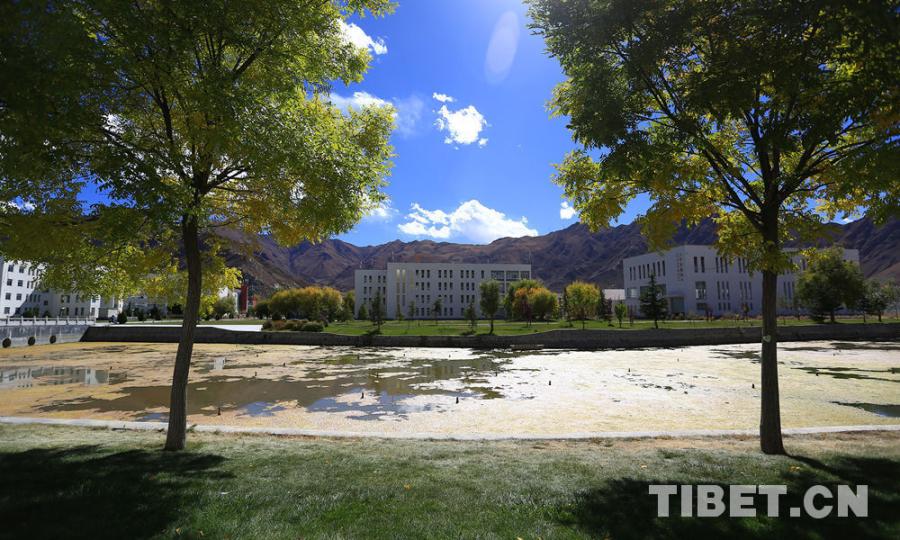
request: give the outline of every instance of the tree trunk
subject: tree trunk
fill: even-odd
[[[760,437],[761,450],[767,454],[785,454],[781,432],[777,354],[777,272],[765,269],[762,273],[762,340],[761,369],[761,404]],[[778,251],[778,230],[777,215],[768,222],[762,238],[771,254]]]
[[[202,279],[197,217],[185,215],[182,220],[182,232],[188,275],[188,288],[179,344],[177,350],[171,390],[170,407],[167,436],[164,450],[175,451],[184,450],[186,438],[186,413],[187,387],[194,340],[194,335],[198,320],[201,295]]]
[[[835,311],[833,310],[832,310],[829,312],[830,316],[830,323],[834,324],[835,323],[836,323],[835,315]]]

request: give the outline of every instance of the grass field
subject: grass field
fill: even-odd
[[[759,453],[754,439],[683,439],[559,442],[461,442],[305,439],[189,434],[189,451],[179,454],[161,453],[162,434],[40,426],[0,426],[0,538],[523,538],[898,538],[900,529],[900,434],[877,433],[787,437],[786,444],[793,457],[769,457]],[[709,484],[785,484],[789,488],[782,507],[799,506],[803,492],[811,485],[864,484],[869,485],[869,518],[656,518],[656,500],[647,494],[650,483]]]
[[[472,329],[467,321],[459,320],[440,320],[436,323],[432,320],[397,321],[389,319],[381,327],[381,335],[460,335]],[[559,329],[572,330],[579,330],[583,327],[580,322],[569,323],[565,321],[535,322],[531,324],[518,321],[497,320],[494,324],[494,330],[496,335],[519,335]],[[744,321],[729,320],[661,321],[660,328],[667,329],[692,328],[713,328],[758,327],[762,322],[756,318]],[[359,335],[372,332],[375,326],[369,321],[354,320],[346,322],[331,322],[325,332],[347,335]],[[265,321],[257,319],[228,319],[217,321],[201,321],[200,325],[259,325]],[[779,317],[779,325],[789,326],[817,324],[807,318]],[[606,321],[587,320],[584,328],[591,329],[618,330],[619,326],[615,321],[611,327]],[[653,321],[635,320],[632,324],[625,320],[622,331],[653,328]],[[480,320],[476,327],[476,334],[488,334],[490,326],[489,321]],[[862,317],[845,317],[838,319],[838,324],[858,324],[863,322]],[[178,320],[158,321],[158,324],[181,324]],[[898,318],[884,317],[883,322],[900,322]],[[866,322],[873,323],[878,321],[870,317]],[[149,321],[141,324],[153,324]]]

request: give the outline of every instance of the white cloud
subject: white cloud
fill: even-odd
[[[4,206],[8,209],[12,210],[14,209],[18,211],[27,212],[33,211],[35,207],[32,203],[28,202],[21,201],[19,198],[14,200],[1,202],[0,206]]]
[[[578,214],[575,208],[569,205],[568,201],[563,201],[560,206],[559,215],[561,220],[569,220],[573,218]]]
[[[417,125],[424,109],[424,102],[418,96],[412,95],[410,97],[399,99],[394,98],[393,103],[396,110],[396,114],[395,119],[397,132],[405,136],[410,136],[415,134]]]
[[[344,39],[358,48],[368,49],[372,53],[376,55],[382,55],[388,52],[387,47],[382,39],[374,39],[367,35],[364,30],[355,24],[339,21],[340,31]]]
[[[438,101],[444,103],[452,103],[456,99],[446,94],[439,93],[434,91],[432,98]]]
[[[392,220],[398,213],[396,209],[392,207],[391,201],[388,199],[381,202],[370,210],[364,219],[368,221],[381,222],[387,222]]]
[[[363,91],[358,91],[349,96],[345,97],[335,93],[330,93],[330,99],[333,104],[339,108],[345,111],[351,108],[358,109],[367,106],[391,106],[389,102]]]
[[[394,98],[391,102],[363,91],[358,91],[349,96],[342,96],[336,93],[331,93],[329,97],[330,102],[345,112],[351,109],[359,109],[366,106],[389,106],[394,108],[394,118],[397,132],[405,136],[413,135],[416,131],[416,126],[421,118],[425,103],[417,95],[412,95],[407,98]]]
[[[481,132],[488,124],[483,115],[473,105],[454,111],[449,110],[446,105],[442,105],[438,112],[438,117],[435,123],[439,130],[448,132],[443,142],[450,144],[462,144],[466,145],[478,142],[482,147],[487,143],[487,139],[480,137]]]
[[[519,220],[511,219],[503,213],[485,206],[477,200],[473,199],[462,203],[454,210],[447,212],[440,210],[426,210],[416,203],[411,206],[411,211],[406,217],[408,221],[398,225],[398,231],[411,236],[428,237],[444,240],[451,239],[465,240],[477,243],[488,243],[498,238],[509,237],[536,236],[538,231],[529,227],[525,216]]]

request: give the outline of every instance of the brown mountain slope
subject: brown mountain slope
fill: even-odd
[[[244,237],[233,231],[221,231],[220,235],[227,240],[229,264],[241,268],[256,293],[264,296],[279,287],[313,283],[330,285],[346,291],[353,287],[353,271],[358,268],[383,268],[388,261],[451,262],[531,262],[536,276],[557,292],[566,284],[576,279],[597,283],[605,287],[622,287],[622,259],[647,252],[647,245],[636,224],[623,225],[592,233],[583,224],[577,223],[564,229],[535,237],[503,238],[486,245],[461,244],[426,240],[406,242],[397,240],[376,246],[357,246],[338,240],[329,240],[315,245],[306,243],[290,248],[281,247],[265,236],[260,237],[249,255]],[[822,244],[835,243],[860,250],[862,268],[866,276],[898,278],[900,274],[900,221],[893,220],[877,228],[868,220],[864,219],[844,225],[833,224]],[[673,240],[673,244],[709,244],[715,240],[714,225],[710,220],[693,229],[681,228]]]

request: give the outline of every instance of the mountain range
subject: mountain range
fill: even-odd
[[[576,223],[564,229],[538,236],[500,239],[481,245],[419,240],[407,242],[396,240],[381,245],[359,246],[336,239],[330,239],[317,244],[305,242],[293,247],[282,247],[265,234],[251,239],[234,230],[222,229],[217,234],[224,239],[227,264],[241,269],[254,294],[265,297],[278,288],[315,284],[330,285],[343,291],[352,290],[354,270],[361,268],[384,268],[387,262],[411,262],[532,263],[534,275],[554,291],[561,291],[566,284],[576,279],[591,282],[607,288],[623,287],[622,259],[645,253],[648,248],[637,224],[620,225],[592,233],[584,224]],[[867,277],[898,279],[900,275],[900,220],[893,219],[878,227],[867,218],[845,224],[830,223],[818,245],[836,244],[860,250],[861,269]],[[714,222],[707,220],[694,228],[680,227],[671,244],[712,244],[716,238]]]

